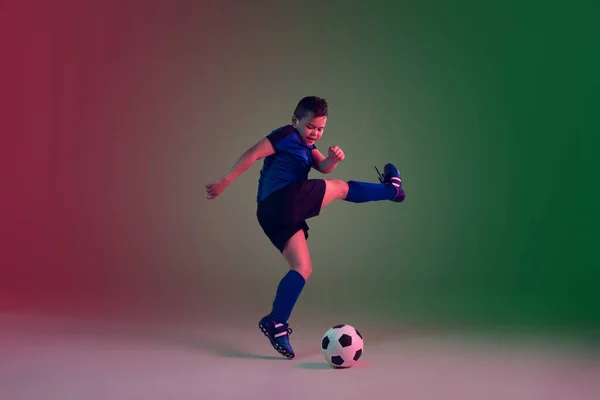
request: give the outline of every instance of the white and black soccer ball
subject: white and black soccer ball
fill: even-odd
[[[322,339],[321,344],[322,353],[327,361],[332,367],[343,368],[351,367],[359,360],[362,355],[364,345],[362,336],[357,329],[350,325],[345,324],[341,324],[332,327],[325,333]]]

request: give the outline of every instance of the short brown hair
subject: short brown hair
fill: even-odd
[[[297,105],[294,112],[294,116],[299,119],[306,117],[309,113],[313,113],[315,117],[320,117],[328,115],[328,104],[326,100],[322,98],[315,96],[308,96],[301,99]]]

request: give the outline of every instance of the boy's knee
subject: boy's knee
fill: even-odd
[[[292,269],[299,273],[304,279],[305,281],[308,280],[312,273],[312,265],[310,264],[303,264],[301,265],[293,266]]]
[[[339,179],[329,179],[327,180],[331,183],[330,184],[335,190],[337,194],[336,198],[337,197],[343,199],[345,198],[348,192],[348,186],[347,182],[344,181]]]

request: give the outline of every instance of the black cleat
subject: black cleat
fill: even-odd
[[[295,354],[290,344],[289,336],[292,332],[287,323],[282,323],[275,321],[269,314],[260,320],[258,324],[259,327],[263,333],[269,340],[274,349],[281,354],[289,359],[294,359]]]
[[[390,185],[396,188],[396,194],[391,200],[395,202],[402,202],[405,198],[405,192],[402,186],[402,179],[399,170],[392,163],[387,163],[384,167],[384,171],[383,176],[379,171],[375,165],[375,168],[379,176],[379,181],[384,184]]]

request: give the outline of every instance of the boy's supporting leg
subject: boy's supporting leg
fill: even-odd
[[[288,263],[290,269],[280,282],[276,294],[273,304],[272,315],[276,321],[286,324],[305,284],[312,273],[312,265],[309,251],[306,239],[303,230],[299,230],[287,243],[283,251],[283,256]]]
[[[290,331],[287,322],[298,299],[304,287],[306,281],[310,276],[312,272],[312,265],[304,231],[300,229],[287,243],[283,251],[283,255],[289,265],[290,269],[281,280],[277,289],[271,313],[263,318],[259,321],[259,327],[262,331],[269,339],[273,347],[281,354],[289,358],[294,358],[295,355],[290,343],[289,338]]]

